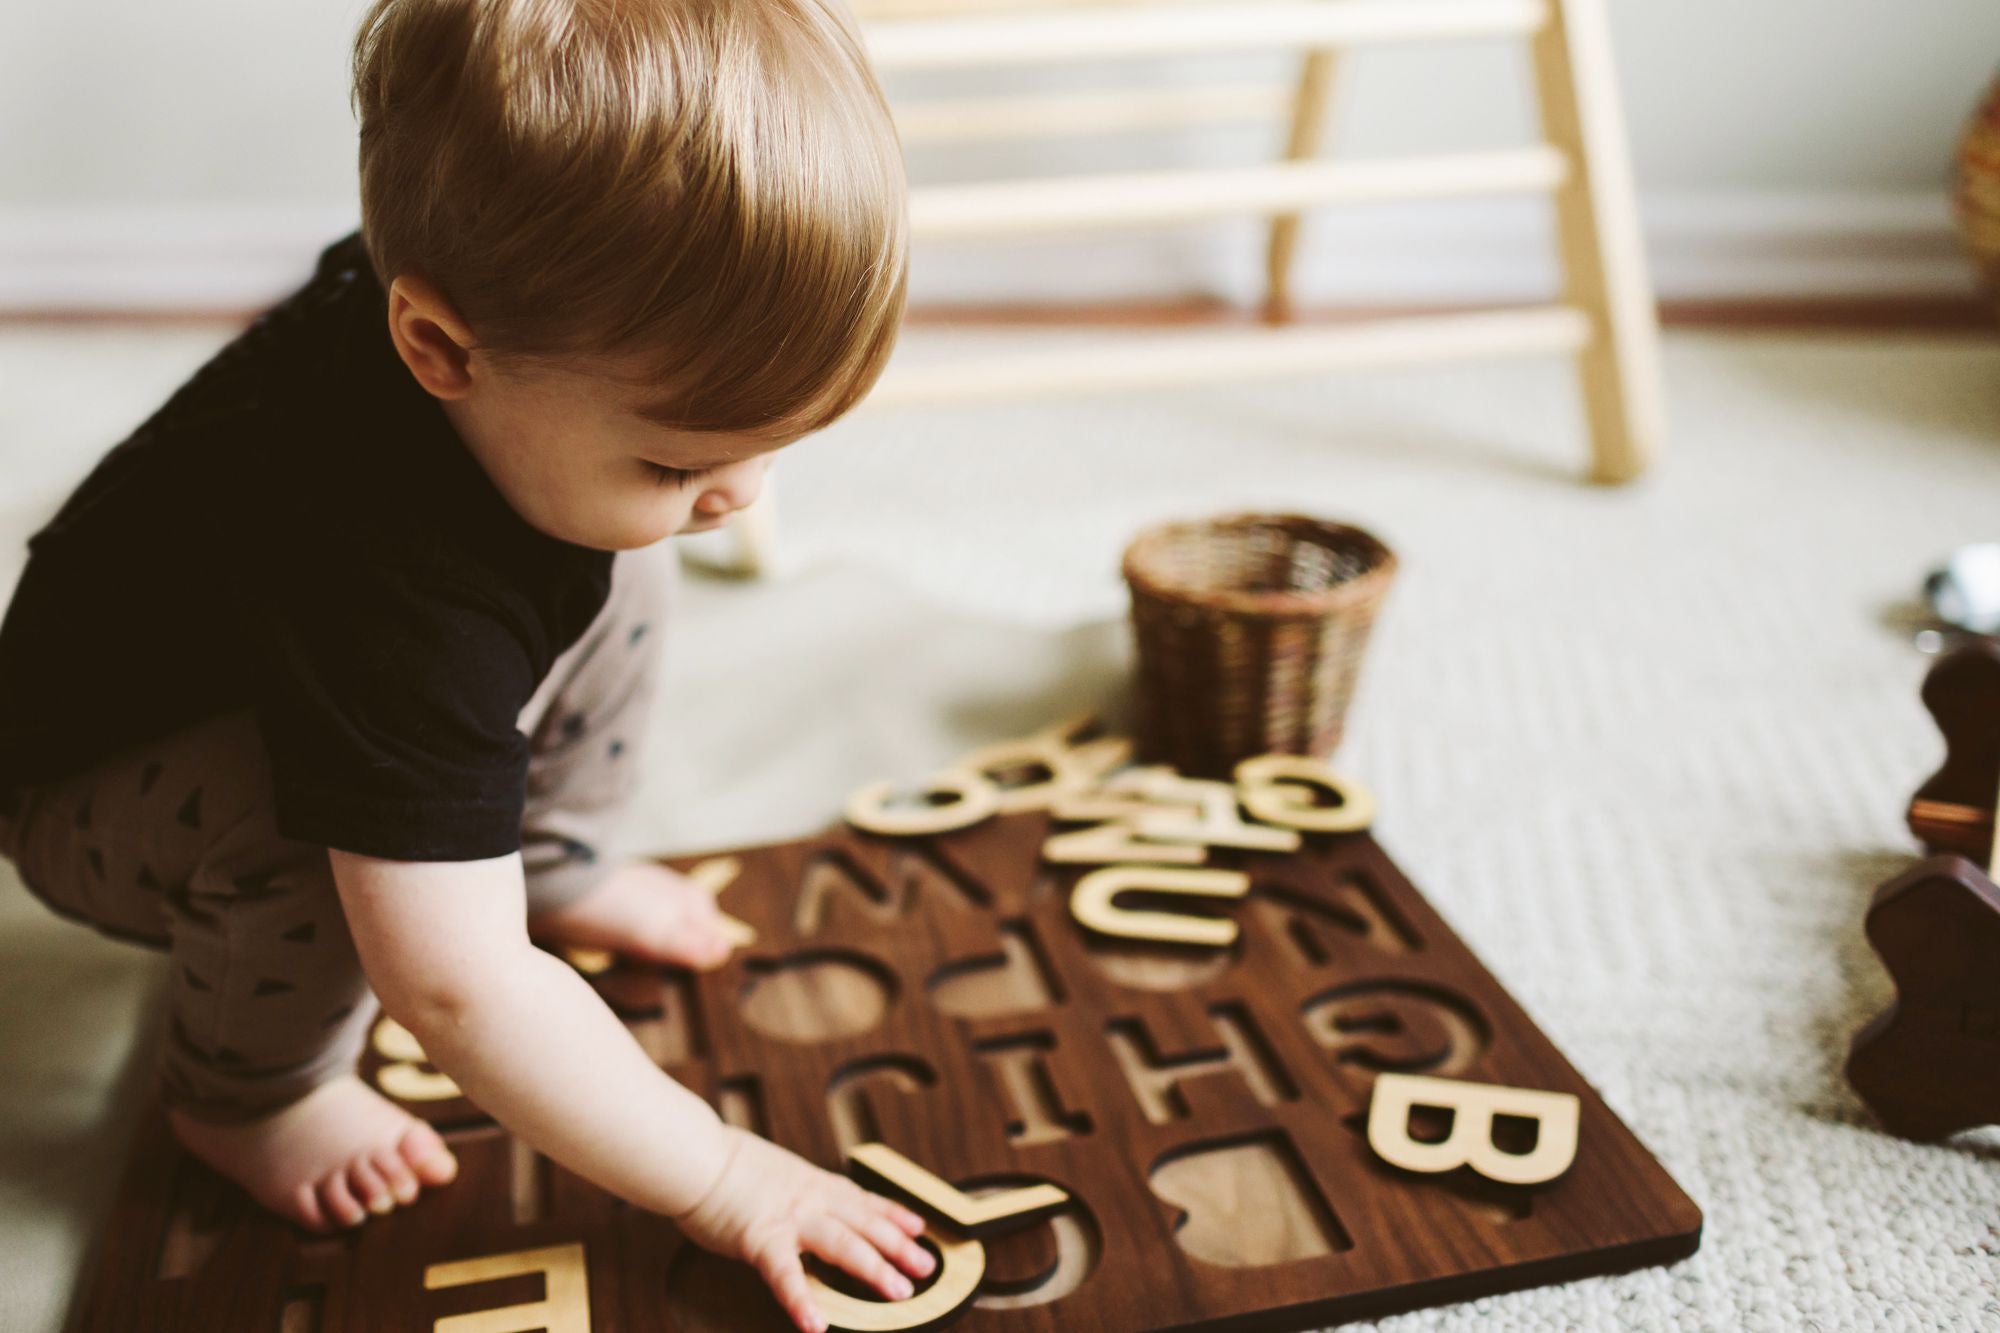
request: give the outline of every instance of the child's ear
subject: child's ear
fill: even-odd
[[[474,342],[470,329],[439,290],[422,277],[405,274],[393,279],[388,292],[388,318],[390,335],[402,360],[425,390],[439,399],[463,398],[471,389],[470,354]]]

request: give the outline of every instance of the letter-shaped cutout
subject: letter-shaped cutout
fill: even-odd
[[[1199,812],[1197,819],[1170,812],[1149,813],[1138,817],[1135,827],[1142,836],[1161,841],[1225,847],[1257,851],[1290,852],[1298,850],[1302,839],[1296,828],[1276,828],[1244,822],[1239,815],[1237,789],[1230,784],[1175,776],[1154,778],[1145,789],[1147,795],[1163,803],[1193,805]]]
[[[905,1300],[889,1302],[859,1298],[833,1288],[809,1273],[806,1280],[813,1302],[826,1317],[831,1328],[853,1333],[879,1333],[890,1330],[915,1330],[934,1327],[947,1321],[975,1297],[986,1268],[985,1248],[979,1240],[931,1236],[939,1257],[938,1273],[929,1287]]]
[[[1114,898],[1122,892],[1137,891],[1236,899],[1249,893],[1249,877],[1239,872],[1219,870],[1181,870],[1142,866],[1113,866],[1087,874],[1073,889],[1070,906],[1073,917],[1083,926],[1100,934],[1139,940],[1218,947],[1226,947],[1236,939],[1239,929],[1235,922],[1164,911],[1142,911],[1117,907]]]
[[[1234,770],[1243,806],[1255,819],[1271,825],[1312,832],[1341,833],[1366,830],[1373,822],[1376,806],[1373,794],[1359,782],[1340,776],[1318,760],[1302,756],[1272,754],[1246,759]],[[1341,804],[1329,807],[1315,803],[1311,789],[1316,787],[1337,797]]]
[[[520,1275],[541,1273],[546,1289],[542,1301],[439,1318],[434,1322],[433,1333],[591,1333],[585,1248],[579,1242],[426,1266],[423,1285],[430,1290],[487,1282]]]
[[[974,1199],[887,1145],[875,1142],[856,1145],[849,1153],[849,1170],[865,1183],[904,1196],[939,1220],[975,1239],[1002,1234],[1035,1223],[1069,1203],[1068,1192],[1047,1181]]]
[[[427,1071],[418,1067],[428,1059],[414,1035],[399,1023],[385,1015],[380,1018],[373,1032],[372,1041],[378,1053],[390,1062],[380,1067],[374,1076],[377,1087],[387,1095],[402,1102],[420,1102],[449,1100],[461,1096],[461,1089],[450,1077],[440,1072]]]
[[[1486,1178],[1503,1184],[1532,1185],[1554,1180],[1571,1166],[1577,1149],[1580,1103],[1573,1094],[1529,1090],[1499,1085],[1385,1072],[1376,1076],[1366,1131],[1371,1149],[1386,1162],[1413,1172],[1442,1173],[1467,1165]],[[1494,1144],[1492,1133],[1495,1115],[1523,1117],[1538,1123],[1535,1147],[1525,1155],[1503,1151]],[[1409,1113],[1417,1105],[1452,1111],[1452,1133],[1440,1143],[1420,1143],[1409,1134]]]
[[[922,836],[958,830],[980,822],[998,811],[1000,804],[999,790],[984,775],[960,770],[945,770],[927,779],[921,791],[926,795],[951,795],[954,799],[947,803],[899,809],[894,803],[897,788],[894,783],[874,783],[853,793],[844,811],[848,821],[861,830],[883,836]]]

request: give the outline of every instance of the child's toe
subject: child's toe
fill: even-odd
[[[330,1228],[314,1182],[307,1182],[298,1186],[289,1197],[288,1205],[283,1211],[292,1219],[312,1232],[325,1232]]]
[[[398,1147],[403,1160],[409,1164],[423,1185],[442,1186],[454,1179],[457,1172],[456,1159],[437,1132],[428,1125],[414,1121],[400,1141]]]
[[[419,1183],[414,1172],[395,1147],[374,1152],[370,1159],[378,1173],[385,1182],[397,1203],[407,1205],[415,1201],[420,1191]]]
[[[394,1210],[395,1201],[386,1180],[368,1157],[361,1155],[348,1164],[348,1179],[352,1194],[371,1214],[384,1215]]]
[[[353,1195],[345,1169],[338,1169],[330,1173],[319,1182],[318,1195],[326,1214],[336,1226],[355,1227],[366,1218],[366,1212]]]

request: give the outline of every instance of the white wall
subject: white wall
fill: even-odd
[[[0,306],[140,307],[253,302],[291,279],[316,240],[352,222],[353,127],[346,99],[346,46],[362,0],[5,0],[0,25]],[[2000,4],[1992,0],[1610,0],[1640,185],[1658,280],[1668,294],[1953,291],[1968,281],[1951,245],[1944,194],[1955,133],[2000,59]],[[1315,219],[1304,277],[1310,298],[1475,296],[1531,289],[1549,280],[1540,210],[1497,203],[1357,212]],[[1336,106],[1338,152],[1358,154],[1508,144],[1529,136],[1533,122],[1522,51],[1502,43],[1433,51],[1368,49],[1345,61]],[[1029,246],[930,249],[918,259],[919,296],[965,299],[1215,291],[1241,296],[1255,288],[1255,234],[1246,226]],[[1274,127],[914,154],[920,181],[1031,171],[1254,160],[1274,152]],[[952,90],[1283,74],[1282,61],[1258,59],[1096,69],[1054,69],[948,82]],[[891,88],[904,96],[937,90],[914,80]]]

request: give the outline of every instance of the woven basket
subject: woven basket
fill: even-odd
[[[1996,81],[1986,100],[1968,124],[1959,146],[1956,207],[1960,228],[1996,308],[2000,308],[2000,81]]]
[[[1358,528],[1298,515],[1240,514],[1149,528],[1130,544],[1124,557],[1138,651],[1139,739],[1144,756],[1192,775],[1227,778],[1238,761],[1264,752],[1329,757],[1337,746],[1374,618],[1395,570],[1395,557],[1381,541]]]

